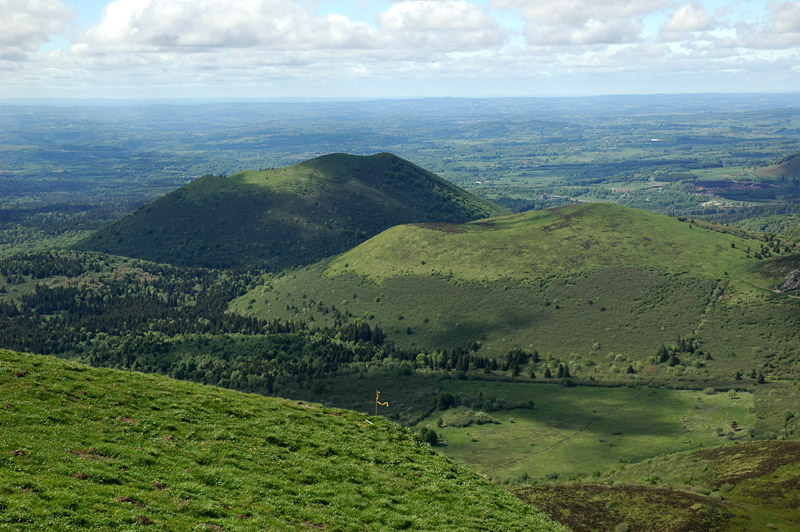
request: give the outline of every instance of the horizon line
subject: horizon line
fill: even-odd
[[[692,97],[709,96],[731,96],[768,97],[800,95],[800,91],[779,91],[771,92],[759,91],[749,92],[733,91],[729,92],[719,91],[710,91],[706,92],[694,92],[624,93],[606,93],[590,95],[535,95],[528,96],[510,95],[458,96],[372,96],[350,97],[330,96],[308,97],[274,96],[263,97],[231,96],[187,97],[152,97],[130,98],[96,97],[0,97],[0,105],[15,105],[36,104],[55,105],[84,104],[93,102],[101,104],[151,104],[155,103],[166,104],[229,103],[333,103],[337,102],[348,103],[387,101],[457,100],[572,100],[608,98]]]

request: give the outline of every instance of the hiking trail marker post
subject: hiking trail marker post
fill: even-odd
[[[377,417],[378,413],[378,406],[383,406],[387,407],[389,406],[389,402],[381,402],[380,399],[380,394],[381,392],[376,390],[375,405],[375,414]]]

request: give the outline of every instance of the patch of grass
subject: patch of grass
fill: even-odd
[[[439,417],[442,420],[441,427],[464,428],[474,425],[495,424],[501,423],[498,420],[485,412],[464,408],[447,410],[447,412]],[[438,421],[436,426],[439,426]]]
[[[800,389],[797,384],[785,382],[777,382],[764,386],[758,386],[754,395],[755,400],[756,422],[755,428],[759,435],[787,439],[796,440],[800,431]]]
[[[546,279],[539,285],[497,281],[457,283],[446,277],[413,275],[392,278],[379,285],[353,274],[344,274],[331,278],[319,276],[320,265],[273,279],[268,287],[254,289],[233,303],[232,308],[262,317],[276,316],[285,319],[313,319],[317,325],[333,325],[337,319],[350,316],[377,324],[399,346],[429,349],[461,347],[471,340],[480,340],[483,352],[500,354],[517,347],[562,355],[572,353],[589,353],[597,342],[603,355],[611,351],[631,355],[654,354],[661,344],[671,342],[692,329],[704,309],[714,285],[712,281],[697,280],[693,283],[677,276],[635,269],[617,269],[580,276]]]
[[[474,425],[464,428],[449,427],[437,421],[440,416],[446,421],[447,411],[434,411],[419,424],[435,430],[445,444],[440,450],[457,461],[500,482],[517,482],[523,477],[532,479],[581,478],[604,472],[621,464],[638,462],[662,454],[717,445],[734,441],[751,440],[750,429],[754,427],[753,395],[747,392],[706,394],[700,391],[647,388],[565,387],[560,385],[461,381],[443,381],[443,393],[486,398],[495,397],[518,403],[533,401],[534,408],[490,412],[499,424]]]
[[[268,398],[172,380],[165,377],[92,368],[47,357],[0,351],[0,530],[124,529],[129,530],[297,530],[318,529],[359,531],[365,529],[452,530],[562,530],[558,526],[478,476],[444,459],[407,430],[382,418],[310,404]]]

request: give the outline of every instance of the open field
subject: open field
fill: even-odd
[[[527,479],[575,479],[596,476],[622,464],[636,462],[662,454],[713,446],[738,440],[749,441],[756,422],[753,394],[746,392],[708,394],[700,391],[641,388],[568,387],[557,385],[539,384],[451,381],[443,383],[443,393],[486,399],[494,397],[510,402],[533,401],[535,407],[487,412],[499,422],[463,427],[447,427],[448,418],[470,408],[462,405],[454,410],[434,411],[419,424],[437,431],[444,443],[441,452],[496,481],[517,483]]]

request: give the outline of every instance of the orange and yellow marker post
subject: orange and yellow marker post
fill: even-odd
[[[381,402],[380,399],[380,394],[381,392],[376,390],[375,405],[375,414],[377,417],[378,413],[378,405],[387,407],[389,406],[389,402]]]

